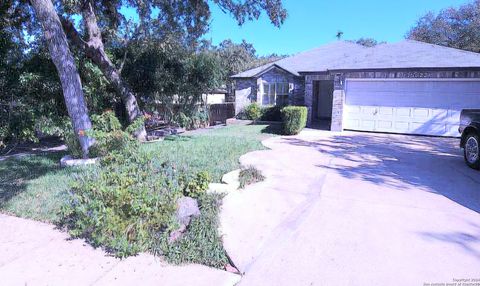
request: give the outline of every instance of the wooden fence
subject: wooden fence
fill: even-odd
[[[214,125],[220,123],[226,123],[227,118],[233,118],[235,115],[235,103],[224,103],[220,104],[213,104],[209,105],[209,111],[210,125]]]

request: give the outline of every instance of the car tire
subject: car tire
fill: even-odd
[[[468,166],[474,169],[480,170],[480,141],[479,136],[476,132],[471,132],[465,137],[464,156],[465,161]]]

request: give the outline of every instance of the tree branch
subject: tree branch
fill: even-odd
[[[71,21],[70,21],[66,18],[60,15],[59,16],[60,20],[62,24],[64,30],[66,34],[68,39],[70,39],[73,44],[84,51],[88,48],[88,43],[82,39],[82,38]]]

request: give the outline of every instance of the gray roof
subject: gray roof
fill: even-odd
[[[300,53],[290,57],[243,72],[233,76],[235,78],[255,77],[260,75],[273,66],[277,66],[295,75],[299,75],[302,72],[318,72],[330,70],[380,69],[419,68],[480,68],[480,54],[411,40],[405,40],[397,43],[382,44],[372,47],[365,47],[351,42],[339,41],[325,45],[312,50]]]

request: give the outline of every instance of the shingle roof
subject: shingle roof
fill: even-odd
[[[467,68],[480,67],[480,54],[411,40],[406,40],[396,43],[382,44],[372,47],[366,47],[350,42],[340,41],[325,45],[315,49],[297,54],[293,56],[234,75],[233,78],[254,77],[259,75],[273,65],[277,65],[293,74],[298,75],[302,72],[318,72],[330,70],[378,69],[413,68],[450,68],[454,67]]]

